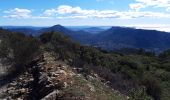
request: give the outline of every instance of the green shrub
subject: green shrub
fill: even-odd
[[[5,38],[3,38],[3,40],[0,45],[0,57],[1,57],[5,58],[9,60],[8,62],[12,62],[15,66],[16,68],[17,66],[19,70],[20,69],[24,68],[24,64],[25,65],[29,62],[34,58],[36,52],[38,51],[39,47],[39,41],[35,38],[31,36],[25,36],[24,34],[20,33],[12,33],[8,32],[10,33],[6,34]]]
[[[154,99],[155,100],[160,100],[161,92],[161,87],[159,81],[154,77],[148,76],[147,75],[145,79],[144,77],[142,84],[146,87],[146,92],[147,90],[148,95],[152,96]]]
[[[135,90],[135,89],[132,90],[130,94],[130,99],[128,100],[154,100],[149,96],[148,95],[146,92],[146,88],[145,87],[141,87],[141,88]]]

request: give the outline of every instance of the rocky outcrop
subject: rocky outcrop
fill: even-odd
[[[28,70],[10,83],[8,85],[1,95],[0,99],[1,98],[6,99],[10,99],[10,100],[14,99],[35,100],[41,100],[39,99],[46,100],[54,100],[58,98],[57,94],[59,94],[60,90],[67,87],[69,83],[71,83],[69,79],[74,73],[72,72],[68,72],[67,68],[68,68],[64,63],[55,61],[55,59],[48,53],[44,53],[43,55],[38,58],[34,60],[28,65],[27,66]]]

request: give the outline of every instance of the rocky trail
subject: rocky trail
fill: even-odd
[[[61,61],[55,59],[53,55],[49,52],[44,52],[43,54],[36,59],[32,61],[30,65],[26,67],[28,67],[27,71],[22,74],[10,83],[0,89],[0,100],[126,100],[127,98],[128,97],[122,95],[118,92],[109,88],[109,87],[101,82],[99,77],[95,74],[84,77],[82,74],[78,73],[79,72],[77,71],[82,69],[78,68],[71,67],[65,63]]]
[[[56,95],[59,91],[61,89],[66,87],[68,83],[68,78],[72,75],[66,75],[70,72],[66,72],[67,70],[67,66],[63,65],[63,63],[58,61],[55,62],[55,59],[49,53],[45,52],[42,56],[37,59],[36,59],[28,66],[28,70],[13,81],[6,86],[5,85],[2,89],[1,87],[1,93],[0,95],[2,99],[10,99],[8,100],[16,99],[20,99],[37,100],[42,99],[47,100],[45,99],[52,98],[49,100],[56,100],[53,98],[57,98]],[[67,83],[63,81],[67,79]]]

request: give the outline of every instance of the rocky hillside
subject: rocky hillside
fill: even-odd
[[[80,44],[73,41],[67,36],[62,33],[58,32],[47,32],[38,37],[27,36],[23,34],[19,33],[15,33],[7,31],[7,34],[3,34],[2,41],[0,45],[0,59],[6,59],[6,61],[11,67],[7,70],[11,72],[7,76],[9,77],[0,78],[0,99],[10,98],[8,99],[11,100],[21,99],[28,100],[38,100],[42,99],[49,100],[116,100],[128,99],[133,100],[169,100],[170,96],[169,94],[170,88],[170,68],[169,70],[170,62],[170,50],[167,51],[159,55],[155,55],[155,52],[150,52],[143,50],[136,50],[132,53],[126,50],[128,52],[125,54],[114,52],[109,52],[96,48],[88,46],[83,46]],[[2,64],[1,66],[4,70],[6,67]],[[2,29],[2,33],[6,33]]]
[[[117,91],[110,88],[107,84],[107,82],[102,82],[103,79],[98,76],[97,74],[93,73],[86,75],[81,74],[81,68],[77,68],[68,65],[62,61],[58,60],[56,60],[51,52],[48,52],[44,51],[41,56],[40,56],[32,61],[27,67],[27,71],[22,74],[11,82],[2,88],[1,87],[0,94],[0,99],[19,100],[72,100],[124,100],[128,99],[128,97],[124,95],[123,95]]]

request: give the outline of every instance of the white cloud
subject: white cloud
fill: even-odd
[[[11,10],[5,11],[4,12],[4,13],[8,14],[3,17],[12,18],[30,18],[31,16],[31,10],[27,9],[22,9],[16,8]]]
[[[45,10],[44,15],[51,16],[56,13],[56,10],[54,9],[48,9],[50,10]]]
[[[55,18],[62,19],[71,19],[76,18],[80,19],[91,18],[99,18],[103,19],[104,18],[126,19],[143,18],[170,18],[170,14],[161,12],[151,12],[147,11],[143,12],[139,10],[141,9],[139,8],[144,7],[142,8],[146,7],[142,4],[138,3],[137,5],[133,5],[132,3],[131,8],[135,9],[134,10],[126,11],[108,10],[103,10],[87,9],[83,9],[79,7],[74,7],[67,5],[61,5],[56,8],[51,9],[47,9],[42,13],[38,15],[34,16],[32,10],[26,9],[15,8],[15,9],[4,11],[4,12],[6,15],[2,17],[9,18],[22,18],[39,19]],[[137,0],[139,1],[141,0]]]
[[[79,8],[81,7],[74,7],[66,5],[62,5],[58,7],[55,9],[54,9],[45,10],[44,14],[47,16],[51,16],[59,18],[115,18],[126,19],[139,18],[143,17],[160,18],[170,18],[170,14],[157,12],[139,12],[140,7],[145,7],[142,5],[138,4],[138,6],[131,5],[132,8],[137,10],[133,11],[123,11],[107,10],[98,10],[90,9],[90,10]]]
[[[60,14],[82,14],[84,11],[79,7],[73,7],[65,5],[61,5],[63,6],[59,6],[57,9],[57,12]]]
[[[129,5],[131,9],[138,11],[139,10],[143,8],[149,7],[160,8],[165,8],[165,9],[167,12],[170,8],[170,0],[135,0],[136,2],[137,3],[133,3]]]
[[[32,15],[32,11],[28,9],[15,8],[10,10],[4,11],[3,12],[3,13],[7,14],[2,17],[7,18],[15,18],[19,19],[23,18],[27,19],[25,18],[29,19],[27,18],[32,19],[45,19],[50,18],[52,17],[37,15],[39,16],[34,16]]]
[[[132,10],[138,11],[142,8],[146,8],[144,7],[146,6],[140,3],[134,3],[136,4],[131,4],[129,5]]]

